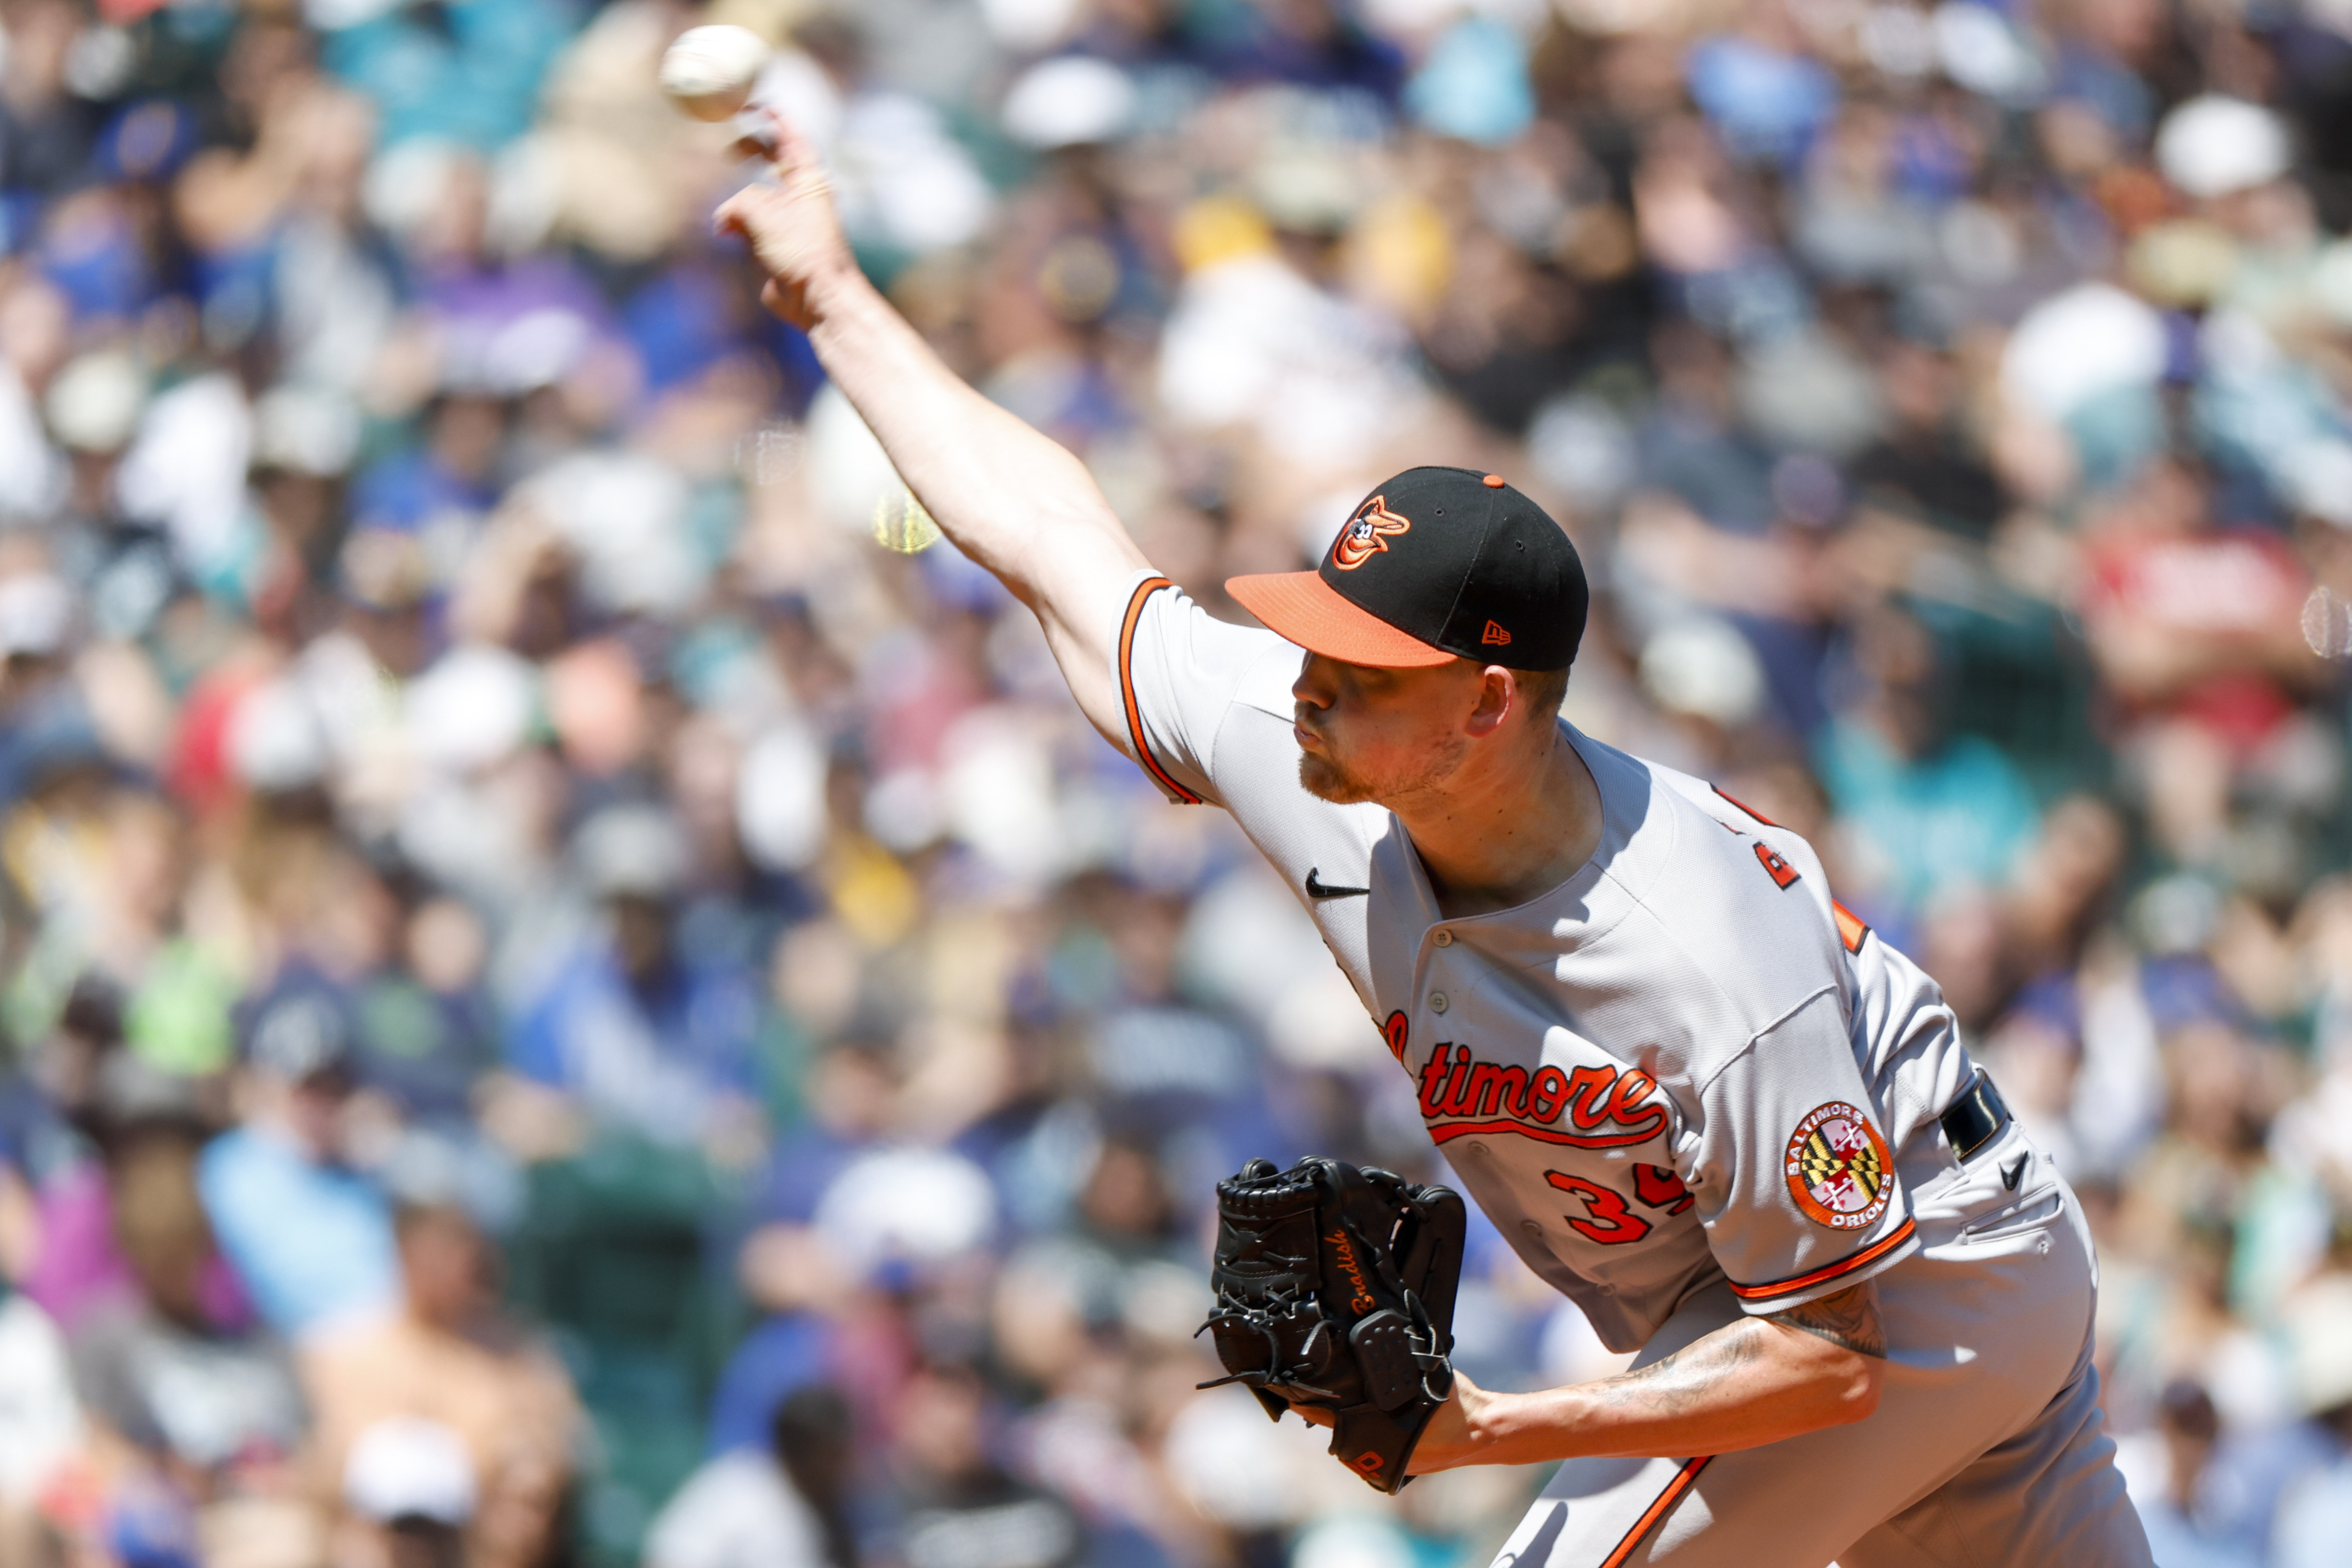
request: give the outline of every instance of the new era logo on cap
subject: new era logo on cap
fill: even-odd
[[[1353,510],[1316,571],[1235,577],[1226,584],[1236,600],[1278,634],[1299,646],[1348,663],[1398,668],[1432,667],[1459,657],[1532,670],[1565,668],[1572,660],[1586,621],[1590,592],[1575,549],[1552,518],[1498,477],[1454,468],[1424,467],[1405,470],[1381,484]]]

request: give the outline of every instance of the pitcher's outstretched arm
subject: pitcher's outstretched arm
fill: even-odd
[[[871,427],[898,470],[950,540],[994,574],[1038,616],[1065,678],[1089,721],[1124,752],[1129,745],[1111,663],[1118,595],[1124,582],[1148,564],[1081,462],[1059,444],[981,395],[949,369],[859,270],[840,227],[822,166],[806,139],[775,115],[772,176],[741,191],[718,209],[717,227],[743,237],[766,277],[762,298],[769,309],[808,333],[824,368]]]

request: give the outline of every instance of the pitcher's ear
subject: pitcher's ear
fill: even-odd
[[[1499,731],[1524,704],[1517,673],[1503,666],[1488,665],[1481,670],[1477,702],[1470,713],[1465,728],[1473,737],[1484,738]]]

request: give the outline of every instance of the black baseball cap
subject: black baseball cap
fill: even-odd
[[[1358,505],[1315,571],[1237,576],[1225,584],[1234,599],[1287,641],[1346,663],[1389,668],[1435,667],[1458,657],[1527,670],[1565,669],[1573,660],[1588,616],[1590,591],[1577,551],[1552,517],[1498,476],[1449,467],[1418,467],[1391,477]]]

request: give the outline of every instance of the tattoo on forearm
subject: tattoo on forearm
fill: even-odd
[[[1884,1329],[1876,1308],[1874,1282],[1865,1282],[1777,1314],[1774,1321],[1817,1336],[1850,1351],[1877,1359],[1885,1359],[1887,1352]]]
[[[1605,1401],[1613,1405],[1643,1401],[1663,1415],[1680,1415],[1699,1403],[1729,1373],[1762,1352],[1754,1324],[1740,1322],[1712,1333],[1654,1363],[1601,1381],[1598,1386]]]
[[[1642,1404],[1657,1415],[1670,1417],[1685,1414],[1718,1393],[1719,1385],[1744,1366],[1767,1353],[1767,1340],[1775,1323],[1811,1333],[1850,1351],[1877,1359],[1886,1358],[1885,1333],[1876,1308],[1874,1285],[1865,1283],[1775,1315],[1770,1320],[1743,1319],[1717,1330],[1649,1365],[1599,1381],[1591,1387],[1611,1406]]]

